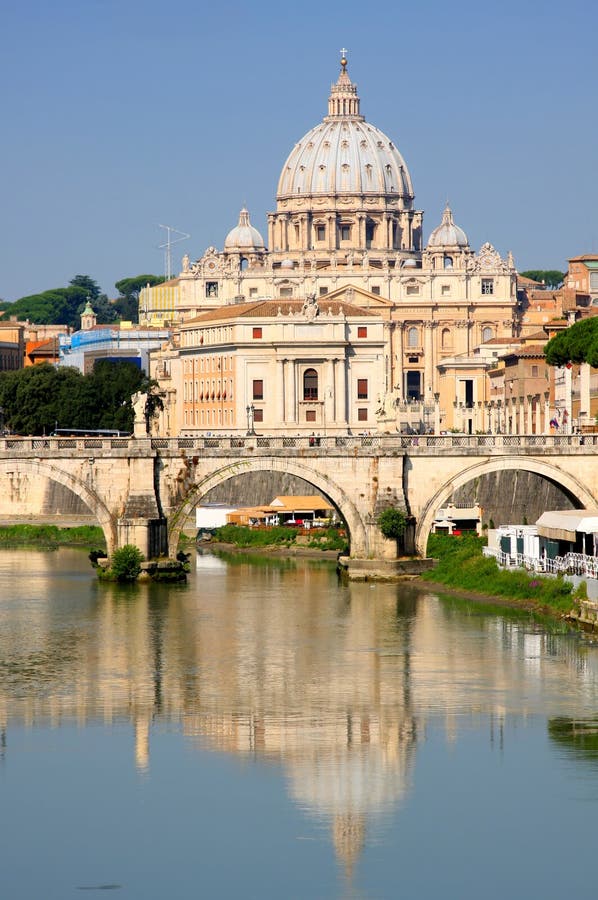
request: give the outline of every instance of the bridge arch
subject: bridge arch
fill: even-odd
[[[82,481],[54,464],[35,459],[21,459],[17,460],[0,460],[0,479],[13,474],[21,474],[36,477],[43,477],[60,484],[68,489],[81,499],[94,515],[103,531],[106,542],[108,556],[112,554],[117,545],[116,526],[115,522],[107,507],[97,494]]]
[[[597,498],[575,477],[554,465],[537,458],[502,457],[474,464],[448,480],[428,501],[418,517],[416,529],[416,549],[420,555],[425,556],[428,539],[437,509],[445,505],[452,495],[454,491],[480,476],[503,470],[517,470],[528,471],[546,478],[559,486],[584,507],[596,506]]]
[[[175,555],[183,525],[205,494],[222,483],[240,474],[262,471],[281,472],[297,476],[311,484],[337,508],[346,523],[352,554],[367,556],[368,547],[368,532],[366,524],[355,505],[343,489],[326,474],[295,459],[270,457],[258,457],[260,458],[243,460],[241,465],[238,460],[218,468],[196,482],[193,492],[169,515],[169,555]]]

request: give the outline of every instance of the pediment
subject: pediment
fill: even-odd
[[[343,301],[352,305],[369,309],[375,308],[384,309],[393,309],[395,304],[385,298],[371,292],[361,287],[355,287],[351,285],[343,285],[325,295],[319,297],[319,302],[324,305],[326,299],[331,299]]]

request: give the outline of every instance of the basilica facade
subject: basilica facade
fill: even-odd
[[[423,212],[417,209],[409,170],[395,143],[362,116],[356,85],[350,80],[344,55],[337,82],[331,86],[327,115],[295,145],[284,164],[278,182],[275,211],[268,215],[268,243],[253,225],[245,208],[219,250],[211,246],[195,262],[184,256],[179,276],[166,283],[140,292],[140,323],[173,327],[173,340],[152,358],[152,376],[157,377],[168,396],[168,410],[160,427],[164,432],[241,431],[254,424],[272,433],[307,431],[401,430],[417,407],[420,426],[433,405],[441,408],[442,428],[479,425],[461,412],[489,401],[486,372],[493,363],[492,353],[480,353],[480,348],[512,339],[517,333],[516,269],[510,253],[505,259],[487,242],[475,253],[447,203],[440,224],[424,239]],[[249,408],[256,423],[246,421]]]

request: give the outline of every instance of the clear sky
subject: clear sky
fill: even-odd
[[[0,9],[0,94],[2,111],[0,221],[0,297],[7,300],[65,284],[76,274],[90,274],[110,296],[115,296],[114,281],[126,276],[164,272],[161,223],[192,235],[173,249],[175,272],[185,251],[195,260],[210,244],[220,248],[246,203],[253,223],[267,239],[266,213],[274,209],[277,178],[293,145],[326,114],[330,84],[338,78],[340,47],[348,48],[349,74],[358,87],[363,115],[396,143],[412,176],[418,208],[423,209],[425,238],[439,222],[446,199],[475,250],[487,239],[504,255],[511,249],[518,268],[566,268],[567,257],[598,250],[598,174],[597,56],[598,4],[593,0],[506,0],[492,4],[461,0],[412,3],[309,0],[293,4],[263,0],[259,3],[143,0],[4,0]]]

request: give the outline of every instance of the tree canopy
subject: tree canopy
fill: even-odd
[[[152,286],[164,282],[164,277],[146,274],[122,279],[115,284],[120,296],[112,303],[90,275],[77,275],[71,279],[68,286],[50,289],[35,294],[22,297],[13,302],[0,301],[0,312],[23,320],[27,319],[36,324],[56,324],[68,326],[74,329],[80,329],[80,315],[89,299],[96,315],[98,324],[110,324],[118,319],[138,322],[138,300],[140,290],[148,283]]]
[[[553,288],[557,288],[563,283],[566,273],[558,270],[529,270],[519,273],[521,276],[532,279],[532,280],[544,283],[546,287]]]
[[[590,317],[579,321],[557,335],[548,342],[545,349],[546,361],[553,366],[562,366],[568,363],[579,363],[586,362],[593,367],[598,367],[598,317]]]
[[[57,427],[100,429],[112,428],[124,431],[133,431],[134,413],[131,398],[137,392],[147,392],[150,397],[159,397],[156,382],[149,379],[135,364],[128,361],[99,360],[90,374],[83,375],[73,367],[55,367],[45,364],[0,373],[0,405],[3,409],[6,426],[15,433],[36,435],[49,434]],[[154,415],[161,406],[157,401],[151,410]]]
[[[134,322],[138,322],[138,307],[140,291],[147,285],[154,286],[165,281],[165,277],[146,274],[125,278],[116,282],[115,286],[120,295],[115,304],[122,318],[130,320]]]

